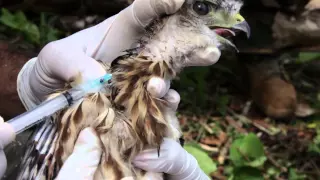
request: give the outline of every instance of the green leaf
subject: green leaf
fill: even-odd
[[[231,146],[230,149],[230,158],[234,165],[238,167],[245,166],[257,167],[261,167],[265,162],[267,158],[266,157],[264,153],[264,150],[263,145],[260,140],[255,134],[252,133],[248,134],[248,135],[235,140]]]
[[[304,180],[308,177],[307,176],[303,174],[299,174],[295,171],[296,170],[291,168],[289,171],[289,180]]]
[[[249,167],[240,167],[242,168],[237,168],[234,170],[233,179],[234,180],[264,180],[264,178],[261,171],[255,168]]]
[[[209,175],[213,172],[217,170],[217,165],[208,155],[205,151],[201,149],[198,145],[189,143],[184,146],[185,150],[195,157],[197,160],[201,169],[208,175]]]
[[[0,23],[24,35],[25,38],[30,41],[34,43],[39,44],[40,42],[40,32],[37,26],[33,23],[28,20],[22,11],[19,11],[14,14],[3,8],[2,9],[1,11],[2,13],[0,17]]]
[[[227,110],[227,106],[230,100],[230,97],[227,95],[222,95],[218,97],[217,104],[217,110],[224,116],[226,114]]]
[[[298,54],[300,55],[299,56],[297,62],[298,63],[305,63],[313,60],[320,59],[320,53],[306,52],[302,52]]]
[[[273,176],[279,176],[281,172],[280,172],[278,168],[272,167],[270,167],[269,169],[268,167],[267,174],[272,177]]]

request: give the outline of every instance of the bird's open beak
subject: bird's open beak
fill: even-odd
[[[237,48],[232,42],[230,38],[237,35],[242,32],[245,33],[248,38],[251,36],[251,32],[249,24],[246,21],[239,13],[230,18],[229,21],[225,21],[225,23],[219,24],[217,24],[217,23],[211,26],[210,28],[215,31],[218,36],[218,41],[219,39],[221,49],[225,47],[232,47],[238,51]]]
[[[251,32],[250,27],[248,23],[246,21],[242,16],[240,13],[239,13],[235,15],[234,18],[235,19],[237,23],[234,25],[233,25],[231,29],[236,33],[240,31],[240,32],[244,32],[247,36],[249,38],[250,38]]]
[[[249,24],[248,24],[245,20],[233,26],[232,29],[235,31],[240,31],[246,33],[248,39],[249,37],[250,39],[251,33],[251,32]]]

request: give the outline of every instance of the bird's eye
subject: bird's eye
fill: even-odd
[[[209,13],[210,9],[209,5],[203,2],[198,1],[193,4],[193,9],[197,14],[202,15],[207,15]]]

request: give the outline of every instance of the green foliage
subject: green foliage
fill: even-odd
[[[2,13],[0,17],[0,22],[10,28],[23,34],[23,35],[27,40],[33,42],[31,43],[39,44],[40,42],[40,32],[38,27],[33,23],[29,21],[26,17],[23,12],[19,11],[18,11],[15,13],[14,14],[3,8],[2,7],[1,13]]]
[[[217,165],[208,155],[205,151],[200,148],[197,144],[193,143],[189,143],[184,146],[185,150],[195,157],[197,160],[201,169],[208,175],[209,175],[213,172],[217,170]]]
[[[265,178],[269,179],[273,179],[270,177],[279,177],[279,176],[281,173],[279,169],[274,167],[270,167],[267,169],[267,173]]]
[[[209,68],[207,67],[193,67],[191,68],[186,68],[179,76],[179,80],[175,80],[173,85],[178,89],[184,104],[190,108],[191,108],[196,111],[200,111],[201,107],[198,105],[205,105],[208,99],[208,88],[206,78],[208,77],[209,73]]]
[[[40,40],[42,45],[47,44],[49,42],[57,40],[63,33],[58,30],[54,28],[50,25],[51,21],[55,20],[55,17],[51,18],[47,15],[43,13],[41,13],[40,18],[40,25],[39,27],[41,36]]]
[[[310,144],[309,145],[309,149],[307,149],[311,152],[320,154],[320,125],[319,121],[315,121],[317,122],[310,123],[309,126],[308,124],[309,128],[315,128],[317,133],[317,134],[314,138],[312,143]]]
[[[224,116],[225,115],[226,115],[227,110],[227,106],[230,101],[230,97],[227,95],[222,95],[218,96],[217,100],[216,104],[217,102],[217,110],[220,111],[218,112]]]
[[[264,180],[264,178],[260,170],[255,168],[249,167],[239,167],[241,168],[237,168],[233,171],[233,175],[228,179],[231,180]]]
[[[264,164],[267,159],[264,153],[264,149],[263,145],[260,140],[255,134],[251,133],[250,134],[237,138],[232,144],[230,148],[230,159],[234,165],[234,168],[231,175],[230,180],[245,180],[247,179],[258,180],[262,179],[263,180],[263,176],[261,172],[260,168],[262,168]]]
[[[230,149],[230,158],[234,165],[238,167],[246,166],[255,167],[261,167],[267,159],[264,153],[264,150],[263,145],[259,139],[255,134],[252,133],[248,134],[248,135],[238,139],[233,142]]]
[[[320,59],[320,53],[306,52],[301,52],[300,51],[299,56],[296,62],[297,63],[304,63],[319,59]]]
[[[297,173],[296,170],[291,168],[289,171],[289,180],[304,180],[308,177],[306,175]]]
[[[22,11],[18,11],[14,13],[9,12],[7,9],[2,8],[1,10],[0,23],[9,29],[6,31],[12,31],[12,30],[17,34],[21,35],[23,37],[29,42],[37,46],[41,46],[49,42],[59,39],[59,35],[63,34],[49,24],[49,20],[44,13],[41,14],[40,21],[40,25],[38,26],[33,22],[30,20],[28,20],[24,13]]]

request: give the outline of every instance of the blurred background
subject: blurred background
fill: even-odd
[[[188,68],[171,85],[181,94],[181,103],[178,110],[178,116],[182,126],[186,143],[185,148],[197,158],[202,169],[214,179],[253,180],[267,179],[284,180],[320,180],[320,174],[320,0],[246,0],[241,13],[249,23],[253,34],[249,40],[244,36],[239,36],[234,40],[241,53],[229,52],[223,52],[222,56],[218,63],[210,67]],[[57,40],[88,27],[92,26],[117,13],[134,1],[132,0],[0,0],[0,100],[0,114],[7,120],[25,111],[18,97],[16,90],[16,81],[17,75],[24,63],[38,54],[42,47],[51,41]],[[10,156],[7,180],[13,178],[16,158]]]

